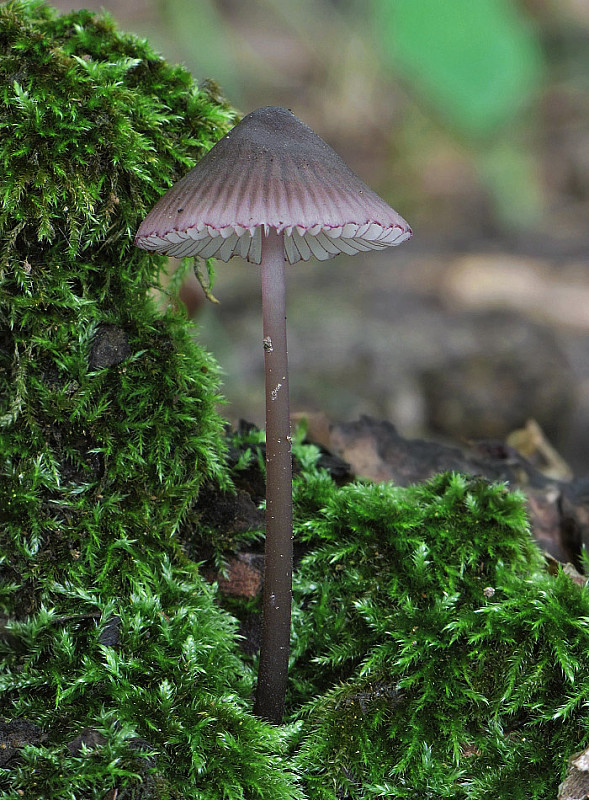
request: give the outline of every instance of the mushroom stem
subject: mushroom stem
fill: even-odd
[[[284,253],[283,236],[270,228],[262,238],[261,270],[266,392],[266,524],[263,611],[263,629],[254,712],[258,716],[279,725],[282,720],[287,681],[290,640],[293,542],[292,535],[292,466],[287,355]]]

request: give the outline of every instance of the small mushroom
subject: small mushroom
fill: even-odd
[[[247,115],[206,154],[189,173],[176,183],[158,202],[139,227],[135,241],[138,247],[170,256],[216,257],[226,261],[236,255],[261,266],[263,327],[266,391],[266,456],[267,474],[265,563],[264,574],[263,633],[254,713],[278,725],[283,715],[289,652],[292,578],[292,475],[285,304],[285,265],[315,257],[322,261],[340,253],[353,254],[400,244],[413,234],[405,220],[357,177],[322,139],[284,107],[263,107]]]

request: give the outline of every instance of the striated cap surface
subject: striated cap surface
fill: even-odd
[[[264,107],[250,113],[227,134],[180,180],[161,198],[139,227],[135,240],[137,247],[176,257],[190,256],[215,257],[226,261],[235,255],[260,264],[262,235],[271,228],[284,233],[285,258],[291,264],[314,257],[324,260],[340,253],[350,254],[399,244],[412,236],[408,223],[352,172],[332,148],[288,110],[278,107]]]

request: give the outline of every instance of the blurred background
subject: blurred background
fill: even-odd
[[[218,82],[229,101],[243,113],[271,103],[289,108],[335,148],[354,170],[410,222],[415,238],[397,249],[293,266],[289,271],[288,321],[293,411],[323,412],[330,421],[347,421],[366,414],[393,422],[402,434],[459,442],[504,438],[534,419],[577,475],[589,475],[589,4],[583,0],[238,0],[103,0],[98,7],[108,9],[122,28],[146,37],[170,61],[184,63],[198,81],[210,78]],[[224,372],[225,416],[263,424],[264,406],[259,270],[234,258],[228,265],[218,261],[214,291],[221,305],[202,302],[195,282],[184,285],[183,296],[200,327],[199,339],[215,354]],[[63,11],[90,7],[89,0],[54,2]]]

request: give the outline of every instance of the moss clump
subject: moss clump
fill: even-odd
[[[26,620],[9,624],[10,647],[5,649],[5,669],[0,681],[3,713],[17,720],[32,721],[43,733],[42,742],[28,744],[0,775],[0,797],[17,797],[16,792],[35,798],[103,798],[109,791],[128,798],[241,798],[245,796],[286,800],[298,797],[293,778],[280,756],[283,734],[261,723],[247,712],[251,680],[235,652],[234,622],[214,606],[213,591],[188,571],[184,573],[163,559],[149,573],[147,563],[128,577],[132,588],[124,595],[114,597],[99,589],[85,590],[69,583],[53,586],[52,607],[44,607]]]
[[[169,66],[142,41],[119,33],[109,18],[83,11],[60,17],[43,3],[24,0],[0,5],[0,153],[2,197],[0,208],[0,672],[0,798],[85,798],[290,798],[299,796],[291,773],[277,754],[282,736],[248,714],[252,677],[236,656],[234,621],[215,605],[212,593],[180,550],[179,540],[203,482],[227,483],[223,422],[216,413],[217,379],[215,362],[194,343],[186,320],[172,311],[161,313],[151,296],[163,261],[134,248],[131,235],[156,198],[236,121],[235,112],[210,88],[197,88],[184,68]]]
[[[0,442],[3,460],[0,504],[2,548],[10,547],[11,560],[5,571],[20,581],[18,608],[30,612],[41,599],[43,585],[61,575],[108,574],[110,582],[123,584],[134,556],[118,546],[121,536],[137,542],[136,548],[167,547],[203,481],[223,474],[222,423],[215,411],[217,375],[210,357],[192,343],[186,321],[170,312],[162,316],[150,295],[163,262],[133,247],[132,235],[146,210],[183,170],[232,125],[236,115],[208,91],[195,88],[186,70],[169,66],[142,41],[118,33],[111,20],[84,11],[59,17],[41,2],[5,3],[0,9],[0,76],[3,89],[0,119],[3,204],[0,213]]]
[[[326,476],[317,476],[302,489],[305,508],[309,506],[315,482],[317,495],[327,500],[323,508],[299,524],[299,534],[312,546],[297,570],[291,705],[293,717],[304,720],[294,760],[303,774],[309,797],[320,800],[444,797],[477,799],[554,797],[569,755],[589,741],[589,723],[583,709],[589,698],[589,593],[573,584],[564,574],[555,579],[544,572],[541,558],[527,528],[522,498],[503,487],[457,475],[442,475],[424,484],[408,488],[351,484],[326,496]]]
[[[500,571],[528,575],[531,565],[538,569],[540,556],[528,530],[522,498],[509,492],[505,486],[446,474],[426,483],[407,488],[384,484],[352,484],[326,496],[324,479],[316,479],[317,490],[326,502],[317,515],[300,522],[298,536],[312,548],[298,569],[297,592],[306,610],[297,634],[298,675],[308,670],[315,692],[318,678],[330,684],[354,670],[393,619],[389,616],[393,608],[412,630],[418,618],[420,631],[433,613],[433,628],[438,627],[437,607],[453,608],[458,614],[487,602],[484,589],[497,586]],[[383,621],[379,628],[369,614],[372,608]],[[303,490],[308,497],[312,483]],[[399,622],[395,616],[395,631]]]

